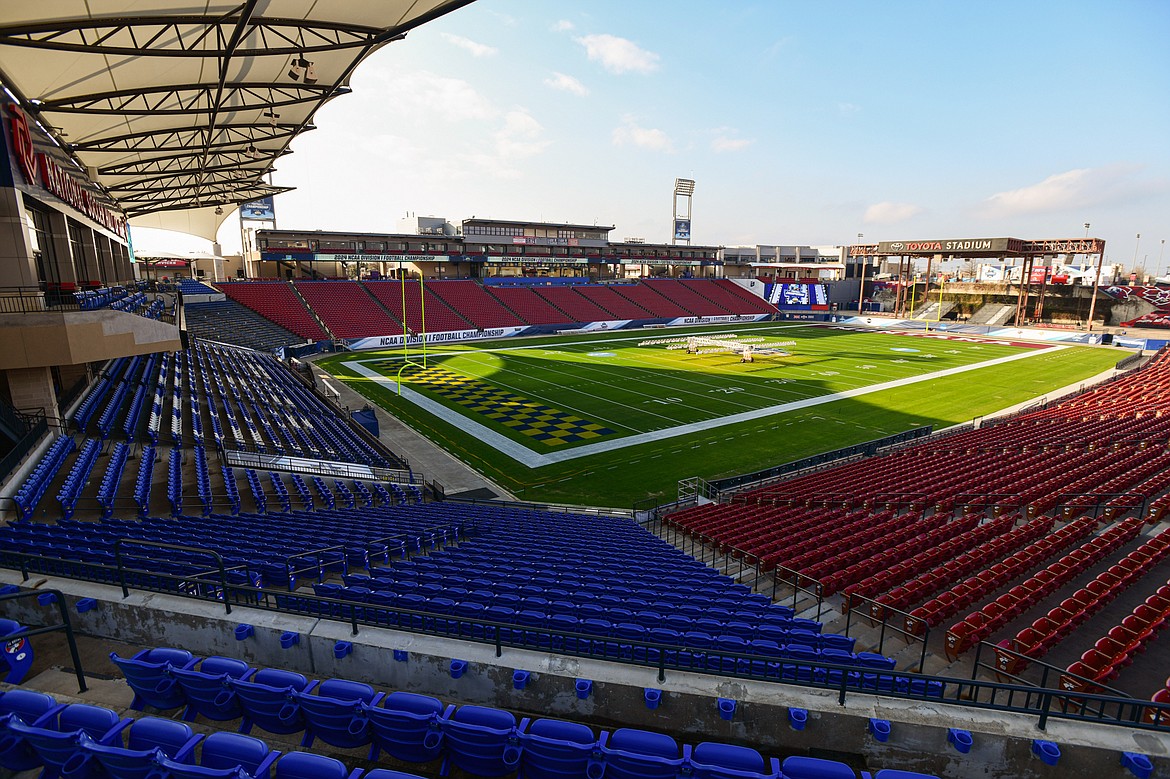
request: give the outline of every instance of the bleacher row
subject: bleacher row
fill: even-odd
[[[449,280],[425,282],[371,281],[224,282],[218,286],[230,298],[300,337],[318,341],[329,337],[321,323],[337,338],[355,338],[402,333],[404,326],[413,332],[436,332],[530,325],[569,325],[582,322],[684,317],[771,314],[777,309],[729,280],[688,280],[658,279],[622,284],[587,284],[550,287],[485,286],[471,280]],[[230,341],[230,332],[220,336]]]
[[[253,515],[102,520],[98,522],[20,523],[0,530],[3,548],[20,554],[2,558],[5,565],[52,574],[111,580],[119,538],[197,545],[218,551],[237,583],[292,591],[304,577],[318,584],[317,595],[339,601],[329,605],[288,594],[277,602],[292,609],[347,620],[357,611],[365,621],[486,640],[492,625],[503,625],[507,642],[549,648],[555,639],[562,650],[642,663],[656,660],[643,644],[666,646],[671,666],[734,672],[778,678],[803,673],[792,660],[841,664],[859,669],[848,678],[853,685],[869,684],[862,671],[892,671],[893,660],[867,652],[854,653],[852,639],[822,633],[819,622],[795,618],[792,612],[697,561],[626,519],[434,502],[411,507],[365,508],[360,512],[292,513],[289,524],[274,528],[269,517]],[[386,538],[427,528],[473,528],[476,536],[455,548],[410,561],[390,559],[398,549]],[[186,577],[210,567],[207,554],[159,555],[135,554],[142,569]],[[733,655],[758,654],[773,661],[747,666]],[[591,537],[590,549],[580,549],[579,538]],[[340,575],[341,584],[325,580]]]
[[[138,281],[133,292],[124,286],[104,287],[98,289],[81,291],[73,293],[74,299],[82,311],[107,309],[135,314],[151,319],[157,320],[167,313],[174,314],[173,306],[169,311],[167,304],[161,296],[156,296],[153,300],[149,299],[144,291],[147,283]]]
[[[672,779],[683,776],[717,779],[857,779],[858,774],[842,762],[808,757],[766,758],[753,748],[713,741],[681,745],[670,735],[632,728],[596,732],[586,724],[547,718],[520,718],[506,710],[474,705],[444,705],[438,698],[404,691],[382,692],[365,683],[336,678],[311,680],[298,673],[270,667],[254,668],[238,659],[216,656],[199,658],[182,649],[155,647],[125,658],[110,654],[135,694],[132,710],[182,711],[182,721],[156,716],[121,718],[111,709],[85,704],[61,704],[47,694],[20,689],[0,693],[0,767],[21,771],[41,766],[72,778],[151,779],[272,779],[407,779],[417,776],[378,766],[382,755],[395,765],[437,766],[442,776],[455,769],[469,775],[491,777],[515,774],[536,779]],[[250,733],[256,728],[278,737],[301,735],[301,751],[281,753]],[[928,779],[928,775],[888,769],[861,773],[862,779]],[[238,720],[238,732],[217,728],[207,735],[196,735],[188,722],[206,721],[216,727]],[[366,762],[367,768],[352,768],[322,751],[346,755],[350,763]],[[364,761],[349,752],[369,748]]]
[[[182,476],[186,450],[194,460],[194,487],[206,514],[226,501],[232,514],[242,511],[236,472],[226,465],[210,467],[207,449],[212,443],[217,451],[234,449],[383,468],[402,466],[369,443],[270,356],[230,347],[208,346],[197,341],[187,352],[117,359],[108,363],[69,419],[85,435],[60,437],[12,495],[21,517],[28,520],[60,473],[67,474],[57,493],[65,517],[71,516],[101,456],[110,455],[95,496],[105,517],[112,515],[126,466],[144,438],[133,496],[142,516],[148,512],[154,465],[161,454],[167,461],[167,488],[173,514],[183,513]],[[319,478],[312,478],[316,499],[298,475],[291,477],[303,508],[391,504],[419,497],[416,487],[333,479],[331,487]],[[274,471],[270,476],[275,499],[273,509],[286,513],[293,508],[281,476]],[[258,512],[267,512],[269,500],[261,483],[244,473]],[[170,419],[170,451],[159,451],[163,420]],[[127,441],[107,443],[119,428]]]
[[[667,523],[732,556],[759,562],[763,571],[782,566],[825,595],[844,589],[844,609],[864,607],[874,619],[894,618],[895,610],[909,612],[897,627],[918,635],[973,606],[977,609],[948,628],[946,650],[956,656],[983,640],[992,640],[1015,619],[1043,605],[1082,574],[1102,566],[1095,579],[1000,645],[997,661],[1004,670],[1017,671],[1073,634],[1074,629],[1124,591],[1148,592],[1146,609],[1093,646],[1069,671],[1097,682],[1112,678],[1156,637],[1166,602],[1148,575],[1167,557],[1170,535],[1144,536],[1144,527],[1161,521],[1170,484],[1167,449],[1170,413],[1170,357],[1162,352],[1147,366],[1057,404],[992,424],[780,482],[736,497],[732,503],[700,506],[670,514]],[[1090,688],[1071,675],[1064,684]]]
[[[216,448],[225,448],[224,420],[234,447],[310,458],[354,462],[381,467],[393,466],[382,454],[368,444],[272,357],[246,350],[207,345],[197,341],[184,353],[117,359],[108,364],[70,418],[79,431],[88,431],[93,414],[102,407],[96,430],[105,441],[122,419],[121,429],[127,440],[139,440],[141,432],[154,444],[158,443],[168,395],[170,399],[171,441],[177,445],[183,444],[184,417],[190,419],[195,444],[204,444],[203,419],[208,419]],[[144,431],[140,431],[140,421],[149,396],[151,403]],[[184,415],[184,401],[191,407]]]

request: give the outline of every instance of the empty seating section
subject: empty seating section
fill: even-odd
[[[1170,455],[1147,442],[1167,439],[1170,429],[1170,357],[1162,352],[1147,366],[1048,407],[882,454],[787,479],[735,497],[731,503],[697,506],[668,515],[667,523],[717,550],[770,570],[781,565],[826,594],[844,592],[843,609],[865,607],[871,619],[897,619],[898,627],[916,635],[975,608],[946,632],[945,650],[953,658],[983,640],[1000,640],[999,632],[1030,610],[1053,607],[1030,625],[1001,641],[997,659],[1004,671],[1020,671],[1030,658],[1040,658],[1126,589],[1135,587],[1170,551],[1170,535],[1142,538],[1145,523],[1159,522],[1170,499],[1161,496],[1170,486]],[[1157,599],[1095,645],[1069,672],[1099,683],[1144,649],[1162,621]],[[1097,577],[1058,604],[1058,592],[1088,570]],[[1137,548],[1118,559],[1129,544]]]
[[[117,386],[118,379],[122,374],[130,358],[116,358],[106,365],[99,375],[99,379],[86,393],[83,399],[72,414],[71,419],[79,430],[85,430],[92,415],[96,412],[99,405],[111,389]]]
[[[200,339],[234,344],[266,352],[303,342],[303,338],[247,307],[233,300],[184,304],[185,323],[190,334]]]
[[[449,305],[441,295],[437,296],[435,289],[448,289],[447,285],[466,285],[477,286],[472,282],[457,281],[420,283],[407,281],[404,286],[400,281],[368,281],[363,285],[397,319],[396,328],[379,335],[402,334],[403,306],[405,301],[405,321],[410,330],[416,333],[422,332],[425,318],[425,331],[430,332],[440,332],[473,329],[479,325],[472,325],[459,308]],[[490,326],[501,326],[494,322]]]
[[[178,285],[180,292],[184,295],[212,295],[219,294],[218,290],[196,279],[182,278],[178,280]]]
[[[1144,576],[1170,554],[1170,532],[1163,532],[1140,546],[1076,592],[1059,606],[1017,633],[1014,638],[1001,641],[999,645],[1032,658],[1041,658],[1056,644],[1068,636],[1083,622],[1106,606],[1130,587],[1139,586]],[[1117,636],[1105,636],[1094,648],[1108,658],[1127,657],[1133,640],[1142,631],[1132,634],[1122,625]],[[1006,651],[997,654],[997,666],[1012,673],[1022,670],[1024,662]]]
[[[199,338],[268,351],[293,343],[296,339],[361,338],[399,334],[404,326],[415,333],[426,332],[443,332],[529,325],[553,325],[583,322],[709,316],[773,314],[776,308],[730,280],[696,279],[682,280],[658,279],[617,284],[584,284],[561,286],[486,286],[471,280],[396,281],[392,280],[350,281],[340,280],[282,282],[278,281],[230,282],[219,284],[229,301],[186,304],[188,329]],[[328,327],[329,335],[321,327],[315,316]]]
[[[278,522],[257,514],[190,516],[181,514],[166,518],[114,519],[95,521],[61,520],[57,524],[19,523],[0,529],[0,562],[9,567],[20,567],[20,562],[3,556],[8,551],[39,555],[44,561],[25,561],[30,570],[82,578],[116,579],[113,570],[101,572],[85,564],[113,564],[117,539],[170,543],[211,549],[221,554],[231,570],[247,576],[244,581],[279,590],[290,589],[300,578],[318,582],[328,572],[342,573],[352,564],[359,567],[386,563],[391,556],[417,553],[454,538],[470,520],[426,506],[379,507],[348,515],[344,524],[339,524],[336,513],[327,515],[293,511]],[[130,553],[123,544],[123,556],[129,567],[160,573],[187,575],[212,569],[207,553],[182,554],[146,548]],[[166,581],[147,574],[130,574],[131,585],[174,590],[181,588],[178,580]]]
[[[581,322],[603,321],[614,319],[613,315],[609,312],[578,292],[578,287],[567,286],[543,287],[533,287],[534,292],[562,312],[568,315],[572,321]]]
[[[114,286],[82,291],[74,293],[74,298],[82,311],[96,310],[108,307],[115,302],[123,299],[130,294],[124,287]]]
[[[699,282],[695,284],[689,284],[683,281],[670,279],[649,279],[643,283],[664,297],[675,301],[689,311],[691,315],[704,316],[716,316],[737,313],[716,302],[709,299],[705,293],[710,282]]]
[[[689,557],[629,520],[485,506],[439,503],[364,508],[337,523],[338,510],[320,514],[297,510],[279,524],[259,515],[189,517],[182,513],[182,483],[176,479],[170,493],[174,518],[17,525],[0,529],[0,548],[50,559],[23,561],[28,570],[49,569],[63,575],[112,577],[112,570],[99,575],[84,564],[112,561],[117,538],[202,546],[217,551],[234,574],[277,591],[294,588],[301,579],[316,582],[316,594],[354,605],[307,600],[293,595],[278,596],[278,604],[301,611],[348,620],[355,612],[366,621],[481,640],[494,640],[496,629],[506,643],[647,664],[663,660],[670,665],[709,672],[734,672],[778,678],[799,675],[798,660],[857,666],[850,684],[873,684],[863,669],[892,671],[892,659],[853,651],[853,639],[822,632],[820,623],[794,617],[793,612]],[[154,572],[176,575],[189,584],[194,572],[209,570],[207,555],[146,550],[132,555],[130,583],[171,590],[180,585],[153,577]],[[402,558],[454,537],[460,528],[472,534],[456,547],[432,551],[426,557]],[[776,661],[752,665],[726,655],[766,653]],[[322,500],[337,500],[322,479],[311,479]],[[307,502],[314,500],[304,480],[294,473],[292,480]],[[585,535],[592,541],[586,549],[579,542]],[[341,584],[326,580],[341,573]]]
[[[224,283],[219,286],[227,297],[238,302],[300,337],[311,340],[323,340],[329,337],[306,308],[301,299],[289,283],[275,281],[273,282],[238,282]]]
[[[336,337],[343,338],[388,335],[402,332],[401,322],[392,319],[359,283],[351,281],[299,281],[294,284],[308,304]]]
[[[857,774],[843,762],[809,757],[766,758],[756,749],[714,741],[686,745],[663,733],[626,727],[595,732],[589,725],[550,718],[519,718],[505,710],[470,704],[446,704],[431,696],[402,691],[384,692],[362,683],[340,678],[310,679],[296,673],[217,656],[198,658],[181,649],[145,649],[131,657],[109,656],[136,694],[131,711],[141,712],[147,705],[166,711],[183,709],[182,721],[150,715],[123,718],[111,709],[82,703],[62,704],[46,693],[20,689],[0,693],[0,767],[12,772],[44,767],[47,774],[94,777],[114,779],[194,779],[199,776],[238,779],[419,779],[418,775],[376,766],[382,754],[399,764],[416,765],[428,775],[500,776],[645,779],[693,776],[703,779],[856,779]],[[277,751],[260,736],[300,736],[302,749],[362,750],[375,767],[350,769],[344,762],[316,751]],[[239,732],[219,729],[197,734],[187,722],[202,719],[217,723],[243,717]],[[879,769],[874,778],[935,779],[932,775]],[[347,763],[359,759],[343,751]]]
[[[192,389],[201,384],[207,393],[213,430],[227,429],[227,434],[216,433],[218,445],[230,434],[231,447],[317,459],[338,460],[382,467],[395,467],[392,463],[296,378],[273,357],[249,351],[197,343],[188,352],[194,359]]]
[[[1087,541],[1058,560],[968,616],[948,629],[945,644],[948,655],[958,655],[983,640],[1047,596],[1052,594],[1082,571],[1089,568],[1139,534],[1144,523],[1141,518],[1132,518],[1106,530],[1102,534]],[[1057,608],[1068,608],[1076,614],[1084,610],[1084,604],[1072,603]],[[1067,621],[1071,618],[1050,613],[1050,618],[1058,622]]]
[[[993,592],[1018,579],[1031,569],[1059,554],[1065,549],[1089,536],[1097,526],[1096,521],[1087,517],[1083,517],[1055,531],[1041,537],[1024,548],[989,566],[911,611],[906,621],[906,629],[913,633],[921,633],[921,623],[932,626],[938,625],[961,610],[986,598]]]
[[[532,325],[555,324],[570,324],[573,320],[569,315],[559,310],[531,289],[526,287],[513,287],[491,286],[484,288],[526,324]]]
[[[63,516],[67,519],[73,515],[81,490],[85,485],[101,451],[102,445],[100,441],[95,439],[87,439],[67,476],[57,496],[63,511]]]
[[[130,453],[130,446],[124,442],[118,442],[112,450],[107,467],[100,483],[97,495],[98,502],[102,508],[102,517],[107,518],[113,515],[114,503],[121,482],[125,465]]]
[[[31,519],[39,502],[69,455],[76,449],[76,443],[72,436],[62,436],[56,440],[22,483],[13,497],[14,502],[22,519],[27,520]]]
[[[656,316],[638,304],[621,295],[608,285],[582,285],[574,288],[577,292],[611,314],[611,318],[619,320],[636,320],[653,318]]]
[[[183,481],[188,481],[188,496],[197,497],[204,512],[225,506],[233,512],[241,510],[238,472],[212,461],[211,447],[218,451],[237,450],[406,470],[405,464],[375,445],[271,356],[227,346],[209,345],[196,340],[187,351],[111,361],[103,370],[71,419],[88,437],[63,436],[51,446],[13,496],[22,518],[29,519],[46,491],[52,487],[66,518],[93,499],[105,517],[112,516],[127,463],[135,456],[138,438],[145,438],[133,486],[123,495],[132,497],[142,516],[149,512],[155,461],[165,460],[166,493],[172,513],[183,514]],[[265,513],[269,500],[258,478],[248,483],[258,510]],[[344,506],[356,505],[357,498],[345,481],[337,490]],[[408,502],[404,491],[396,500],[382,487],[383,504]],[[283,508],[287,495],[274,492],[273,508]],[[355,489],[365,502],[375,503],[375,496],[363,484],[364,494]],[[169,418],[171,430],[164,445],[161,426]],[[126,440],[106,443],[120,433]],[[101,480],[91,478],[100,464]],[[95,421],[93,411],[103,409]]]
[[[450,280],[431,282],[426,285],[428,292],[440,298],[452,309],[468,320],[472,326],[479,329],[520,326],[525,323],[493,297],[477,282],[465,280]],[[372,291],[377,288],[375,283],[369,281],[368,286]]]
[[[655,317],[669,317],[669,318],[690,316],[694,314],[672,298],[664,297],[647,284],[639,283],[609,285],[608,288],[629,300]]]

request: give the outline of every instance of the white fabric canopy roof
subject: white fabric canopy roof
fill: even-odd
[[[178,230],[214,239],[215,230],[235,205],[289,189],[268,185],[263,179],[298,134],[312,128],[313,114],[327,101],[346,92],[353,69],[373,51],[423,23],[473,1],[469,0],[250,0],[239,2],[155,0],[33,0],[0,2],[0,80],[20,100],[25,111],[43,125],[137,225]],[[175,222],[166,211],[187,214]]]

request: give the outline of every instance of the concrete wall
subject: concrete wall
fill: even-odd
[[[671,733],[686,743],[717,740],[749,744],[770,755],[811,754],[845,760],[869,770],[900,768],[951,777],[1089,777],[1107,779],[1131,776],[1119,766],[1122,751],[1136,751],[1153,757],[1156,777],[1170,777],[1170,736],[1135,730],[1054,720],[1041,732],[1034,717],[852,693],[841,707],[835,693],[786,685],[672,671],[659,683],[656,670],[537,652],[505,648],[498,659],[492,646],[363,627],[355,638],[347,624],[235,607],[228,617],[222,605],[138,592],[123,601],[117,588],[58,579],[44,585],[66,591],[69,600],[83,596],[99,598],[100,606],[74,619],[84,633],[147,646],[181,646],[199,655],[224,654],[257,664],[290,668],[318,678],[337,677],[366,681],[384,689],[400,689],[433,695],[446,702],[487,704],[535,717],[547,716],[584,721],[600,727],[630,726]],[[6,616],[34,625],[55,617],[55,608],[38,606],[32,599],[11,607]],[[1057,741],[1064,756],[1052,768],[1031,755],[1033,738]],[[960,754],[945,741],[948,726],[971,730],[975,744],[968,756]],[[888,743],[877,743],[866,729],[871,716],[891,721],[892,731]],[[788,710],[794,707],[808,709],[809,722],[802,732],[788,728]],[[717,716],[719,696],[740,702],[731,722]],[[662,702],[655,711],[645,707],[644,689],[662,689]],[[513,670],[529,670],[533,675],[524,690],[513,689]],[[286,629],[300,633],[300,644],[281,650],[279,638]],[[460,680],[449,675],[452,655],[470,663]],[[237,624],[253,624],[256,635],[241,642],[233,638]],[[580,700],[574,682],[582,678],[594,681],[592,695]],[[337,641],[352,641],[353,653],[339,659],[333,653]],[[18,582],[19,574],[0,570],[0,581]],[[88,670],[111,674],[113,666]],[[395,650],[406,652],[405,659],[395,660]]]
[[[115,357],[181,350],[180,334],[177,326],[133,314],[105,309],[97,311],[41,312],[17,314],[0,314],[0,370],[68,365],[107,360]]]

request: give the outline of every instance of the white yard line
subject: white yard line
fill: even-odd
[[[1022,353],[916,376],[909,377],[715,418],[544,454],[538,453],[470,418],[405,386],[401,387],[401,396],[424,410],[466,432],[516,461],[531,468],[562,462],[738,423],[803,409],[975,370],[1052,353],[1069,346],[1054,345],[1046,349],[1028,350]],[[344,362],[344,366],[394,392],[400,391],[397,382],[356,362]]]

